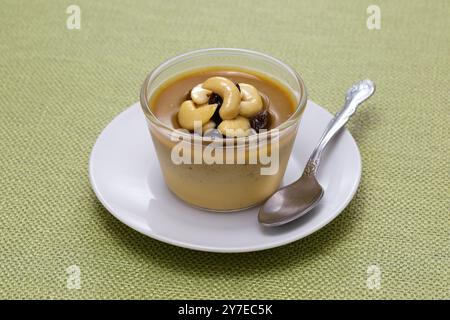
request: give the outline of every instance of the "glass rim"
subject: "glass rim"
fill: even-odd
[[[224,142],[232,140],[234,141],[243,139],[248,140],[258,139],[261,133],[256,134],[244,137],[232,137],[226,138],[196,137],[180,130],[174,128],[160,120],[152,111],[149,105],[148,94],[148,85],[168,67],[174,63],[179,63],[190,59],[194,54],[217,54],[223,55],[223,53],[236,54],[242,53],[259,57],[264,58],[281,66],[291,74],[296,81],[300,92],[300,96],[293,114],[285,121],[276,127],[266,131],[264,135],[278,133],[296,124],[307,103],[307,92],[306,87],[302,78],[297,71],[279,59],[264,53],[247,49],[237,48],[218,48],[206,48],[189,51],[172,57],[164,61],[152,70],[145,79],[140,92],[140,103],[146,118],[158,127],[163,128],[181,137],[185,137],[189,140],[199,140],[208,142],[215,141],[222,141]],[[256,69],[254,71],[260,71]]]

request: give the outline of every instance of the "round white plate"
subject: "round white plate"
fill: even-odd
[[[132,228],[155,239],[177,246],[198,250],[216,252],[244,252],[260,250],[276,247],[298,240],[320,229],[334,219],[348,204],[357,190],[361,174],[361,160],[358,148],[350,133],[346,130],[332,141],[323,155],[318,178],[325,191],[324,197],[315,209],[303,217],[285,226],[270,228],[259,226],[257,219],[258,208],[232,213],[213,213],[193,208],[186,204],[169,191],[164,182],[140,104],[136,103],[116,117],[103,131],[98,138],[93,148],[90,159],[89,170],[92,187],[101,203],[118,219]],[[291,183],[299,177],[310,154],[332,116],[328,111],[310,101],[308,101],[284,179],[283,184]]]

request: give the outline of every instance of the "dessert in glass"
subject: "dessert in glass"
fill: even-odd
[[[178,197],[193,206],[212,211],[237,211],[260,204],[277,190],[283,178],[297,132],[299,121],[306,105],[307,95],[303,80],[294,70],[279,60],[261,53],[240,49],[214,48],[189,52],[173,58],[161,64],[148,75],[141,90],[140,102],[145,115],[164,179],[169,189]]]

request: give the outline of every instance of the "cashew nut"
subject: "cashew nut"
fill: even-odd
[[[205,124],[204,125],[203,124],[202,131],[205,132],[211,129],[215,129],[216,125],[217,124],[213,121],[211,120],[209,121]]]
[[[231,120],[224,120],[219,124],[218,129],[222,134],[228,137],[241,137],[248,136],[250,132],[250,123],[248,119],[244,117],[240,116],[236,118]]]
[[[223,101],[222,105],[219,111],[219,114],[223,120],[227,120],[234,119],[239,113],[239,106],[241,102],[241,98],[240,93],[238,89],[234,83],[230,80],[226,78],[216,76],[208,79],[203,83],[202,87],[205,89],[210,90],[216,93],[222,97]]]
[[[212,91],[205,89],[202,86],[202,84],[198,84],[192,89],[190,95],[191,95],[191,99],[198,105],[206,104],[207,103],[212,92]]]
[[[195,122],[201,122],[197,124],[202,125],[202,126],[208,122],[213,115],[217,107],[217,104],[207,104],[200,106],[196,108],[192,100],[187,100],[182,103],[178,112],[178,121],[181,127],[189,130],[193,130]]]
[[[209,121],[202,126],[203,127],[194,128],[194,132],[197,132],[199,134],[203,134],[207,132],[208,130],[215,129],[216,125],[216,123],[214,121],[210,120]],[[200,130],[201,128],[201,132]]]
[[[249,84],[243,83],[239,83],[241,91],[241,96],[242,100],[240,104],[240,109],[239,114],[245,117],[250,118],[256,115],[262,110],[263,106],[263,102],[261,97],[257,89],[253,86]]]

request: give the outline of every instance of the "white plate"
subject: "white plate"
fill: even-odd
[[[164,182],[140,104],[136,103],[116,117],[103,131],[98,138],[92,150],[89,167],[90,179],[93,189],[101,203],[118,219],[132,228],[155,239],[178,246],[202,251],[221,252],[244,252],[262,250],[279,246],[298,240],[320,229],[334,219],[348,204],[357,190],[361,173],[361,161],[358,148],[350,133],[345,129],[326,149],[321,165],[318,178],[325,191],[325,195],[318,206],[307,215],[285,226],[274,228],[261,227],[257,221],[258,208],[232,213],[212,213],[190,207],[170,192]],[[320,106],[308,101],[284,179],[283,184],[291,183],[299,177],[309,156],[316,144],[332,115]]]

